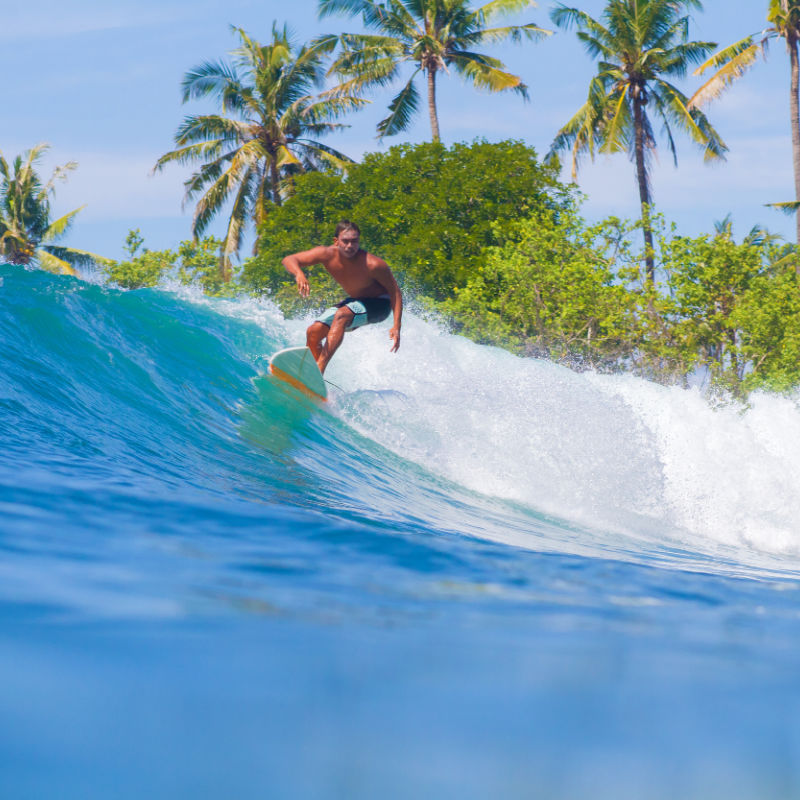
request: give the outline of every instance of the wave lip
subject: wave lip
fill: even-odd
[[[646,560],[659,558],[745,564],[794,571],[800,563],[800,414],[794,398],[757,394],[747,410],[710,406],[698,391],[663,387],[635,377],[580,374],[542,360],[520,358],[502,350],[473,343],[411,313],[406,313],[402,348],[392,355],[386,326],[372,326],[350,334],[327,372],[333,400],[325,410],[300,402],[263,375],[271,352],[304,341],[305,320],[286,320],[269,300],[216,300],[189,289],[122,291],[21,270],[3,270],[0,398],[10,423],[0,435],[5,451],[36,463],[57,463],[79,475],[103,474],[130,486],[195,491],[254,502],[271,499],[336,517],[350,507],[363,521],[405,520],[405,524],[464,533],[535,549]]]

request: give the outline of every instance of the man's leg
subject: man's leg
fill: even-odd
[[[332,357],[340,345],[347,327],[352,321],[355,315],[354,312],[345,306],[337,310],[329,329],[327,335],[325,343],[322,348],[321,356],[316,361],[322,373]]]
[[[315,361],[319,362],[324,348],[323,341],[328,334],[329,326],[324,323],[316,320],[307,330],[307,345],[311,351]]]

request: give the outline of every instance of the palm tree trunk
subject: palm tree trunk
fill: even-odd
[[[277,162],[276,158],[272,158],[269,168],[270,172],[270,181],[272,200],[276,206],[281,206],[281,199],[279,185],[279,178]]]
[[[635,158],[641,209],[645,247],[645,261],[647,281],[652,285],[654,281],[654,258],[653,239],[649,208],[650,204],[650,196],[647,178],[644,150],[644,131],[643,106],[640,87],[634,86],[634,93]]]
[[[230,258],[225,252],[220,254],[218,261],[218,267],[220,278],[223,283],[229,283],[232,276],[232,266]]]
[[[436,106],[436,88],[435,81],[436,67],[432,66],[427,68],[428,98],[429,113],[432,132],[432,137],[433,141],[438,143],[440,140],[440,136],[438,118]]]
[[[795,200],[800,203],[800,65],[798,55],[798,40],[796,35],[790,32],[787,36],[787,45],[789,52],[791,68],[791,83],[790,114],[792,134],[793,158],[795,189]],[[795,214],[796,222],[796,235],[798,244],[800,245],[800,210]]]

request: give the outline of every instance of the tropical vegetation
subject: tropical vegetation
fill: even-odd
[[[155,287],[166,278],[188,285],[195,285],[212,295],[226,294],[233,290],[233,285],[220,268],[221,255],[223,242],[213,236],[182,241],[176,250],[150,250],[145,245],[139,229],[129,231],[125,246],[129,259],[122,261],[106,260],[103,266],[103,273],[108,280],[117,286],[128,289]]]
[[[694,74],[699,75],[710,69],[717,70],[695,93],[689,102],[691,107],[698,107],[715,99],[732,83],[742,76],[761,57],[765,57],[770,40],[784,38],[790,62],[790,113],[795,191],[795,200],[771,204],[796,215],[797,241],[800,245],[800,152],[800,0],[769,0],[767,18],[768,25],[763,31],[750,35],[719,51],[697,68]]]
[[[496,224],[502,224],[541,207],[566,209],[573,191],[558,181],[556,168],[541,164],[534,150],[519,142],[476,142],[445,147],[439,143],[394,146],[385,153],[370,153],[345,176],[330,174],[310,174],[298,177],[294,194],[261,225],[259,253],[244,264],[242,280],[249,289],[271,292],[289,310],[309,307],[287,280],[280,260],[286,253],[308,248],[310,243],[331,242],[335,223],[344,216],[358,220],[365,243],[388,260],[408,291],[438,302],[451,297],[456,287],[464,285],[479,264],[484,248],[498,242]],[[314,291],[310,302],[321,304],[340,292],[321,267],[311,274]]]
[[[626,369],[665,383],[687,382],[693,374],[706,374],[711,388],[738,394],[760,387],[783,390],[800,383],[800,361],[791,362],[800,349],[800,290],[796,250],[762,228],[754,228],[737,244],[730,219],[721,220],[713,234],[687,238],[651,215],[652,252],[662,279],[654,283],[640,272],[643,250],[633,244],[644,223],[610,218],[589,226],[579,215],[580,198],[572,187],[560,184],[554,166],[540,161],[535,151],[519,142],[478,142],[446,148],[440,144],[399,145],[382,154],[371,153],[347,175],[309,174],[298,177],[295,193],[262,224],[260,252],[244,264],[240,281],[244,289],[267,294],[289,314],[306,313],[340,298],[341,291],[321,267],[308,271],[313,295],[305,301],[279,262],[284,254],[330,240],[337,220],[347,213],[361,222],[364,245],[386,257],[408,292],[422,308],[438,313],[454,330],[477,341],[505,347],[523,355],[548,356],[574,367],[611,371]]]
[[[342,48],[330,70],[342,81],[338,91],[361,93],[368,88],[389,86],[399,78],[404,65],[411,65],[411,75],[389,104],[389,115],[378,123],[378,132],[381,137],[394,135],[408,128],[419,106],[420,98],[414,81],[420,74],[424,75],[427,89],[427,102],[433,142],[441,141],[436,97],[438,76],[452,67],[460,76],[477,88],[491,92],[512,91],[527,99],[527,88],[520,77],[507,71],[502,62],[474,49],[484,44],[508,39],[515,41],[539,39],[551,33],[531,23],[496,27],[490,27],[498,17],[534,6],[533,0],[494,0],[472,10],[468,0],[387,0],[383,3],[373,0],[319,0],[320,17],[338,13],[360,16],[365,27],[375,34],[343,33],[339,38]]]
[[[89,252],[56,244],[67,232],[81,208],[76,209],[56,219],[52,219],[51,204],[56,182],[65,180],[69,172],[77,167],[75,161],[56,167],[48,180],[43,183],[36,168],[50,146],[42,143],[16,157],[10,165],[0,152],[0,259],[10,264],[23,265],[35,265],[53,273],[76,275],[75,267],[91,267],[103,258]]]
[[[557,26],[565,28],[578,27],[577,35],[590,55],[598,60],[598,72],[591,80],[586,102],[558,132],[552,146],[553,153],[571,149],[573,177],[577,174],[580,158],[585,154],[627,152],[635,166],[643,226],[646,271],[650,281],[654,281],[654,257],[650,211],[652,196],[649,167],[657,145],[653,121],[662,123],[667,145],[677,166],[677,157],[673,129],[680,129],[703,148],[706,160],[721,158],[727,148],[704,114],[696,107],[689,108],[689,98],[664,77],[683,77],[690,65],[700,62],[716,46],[712,42],[689,41],[689,8],[701,8],[700,0],[608,0],[599,22],[584,11],[559,4],[550,15]]]
[[[280,205],[296,174],[325,165],[343,171],[351,162],[347,156],[317,139],[343,126],[333,120],[364,102],[348,92],[313,94],[324,83],[325,59],[335,45],[335,37],[323,37],[307,45],[298,46],[292,41],[287,27],[274,25],[270,44],[262,45],[240,28],[234,28],[242,43],[233,52],[233,63],[207,62],[189,71],[183,81],[183,102],[211,97],[221,105],[220,114],[193,114],[186,117],[174,136],[177,148],[163,155],[154,166],[157,171],[170,163],[201,165],[185,183],[185,202],[197,199],[192,226],[194,237],[201,237],[213,219],[230,203],[230,211],[224,239],[222,265],[224,277],[230,279],[231,257],[239,253],[244,231],[249,223],[261,224],[273,207]]]
[[[156,170],[174,162],[197,166],[186,184],[186,201],[196,201],[191,238],[163,251],[148,249],[139,230],[129,232],[122,261],[112,261],[56,244],[78,212],[52,220],[51,205],[56,185],[76,165],[67,163],[42,182],[36,168],[47,146],[33,148],[9,165],[0,153],[0,260],[67,273],[97,263],[110,284],[130,290],[176,280],[219,296],[245,291],[267,296],[287,314],[308,314],[340,297],[341,290],[323,269],[310,269],[311,297],[302,299],[280,261],[285,254],[330,241],[337,221],[345,216],[360,222],[364,246],[387,258],[413,307],[439,319],[454,332],[519,353],[556,359],[578,369],[627,370],[667,383],[705,380],[711,390],[742,397],[756,388],[790,392],[800,385],[800,249],[757,225],[738,241],[729,215],[708,234],[688,238],[663,220],[654,208],[648,168],[655,153],[658,124],[674,159],[676,133],[683,130],[712,159],[724,156],[725,144],[698,107],[717,95],[755,61],[771,38],[784,37],[791,53],[793,134],[797,126],[797,19],[799,0],[769,0],[768,29],[707,57],[717,45],[689,39],[689,11],[700,8],[699,0],[608,0],[599,19],[561,4],[551,15],[558,27],[571,28],[598,63],[585,104],[559,132],[545,160],[522,141],[475,141],[444,146],[439,140],[435,85],[441,71],[452,66],[480,88],[527,90],[519,77],[476,49],[485,42],[538,37],[544,32],[532,24],[491,28],[493,17],[530,7],[528,0],[495,0],[473,11],[465,0],[320,0],[320,12],[359,15],[371,34],[325,35],[299,47],[277,23],[266,46],[234,27],[240,43],[229,62],[207,62],[186,73],[183,102],[216,100],[219,113],[188,115],[176,133],[176,148],[158,159]],[[399,145],[354,162],[318,139],[343,127],[339,117],[364,105],[367,90],[390,84],[410,62],[413,71],[378,130],[383,137],[404,129],[419,104],[414,81],[422,72],[428,79],[433,142]],[[614,217],[590,223],[582,218],[578,187],[561,182],[558,154],[570,150],[574,176],[583,156],[625,150],[634,162],[642,216],[634,223]],[[690,101],[672,82],[696,64],[715,73]],[[234,268],[247,226],[255,228],[254,254]],[[217,216],[228,216],[223,238],[207,235]],[[794,212],[800,201],[779,204]]]

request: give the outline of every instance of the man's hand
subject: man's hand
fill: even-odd
[[[400,327],[393,327],[389,332],[389,336],[393,341],[393,345],[391,348],[391,352],[395,352],[399,349],[400,343]]]
[[[309,296],[310,291],[310,287],[306,277],[304,273],[299,272],[295,277],[298,290],[301,296],[305,298]]]

